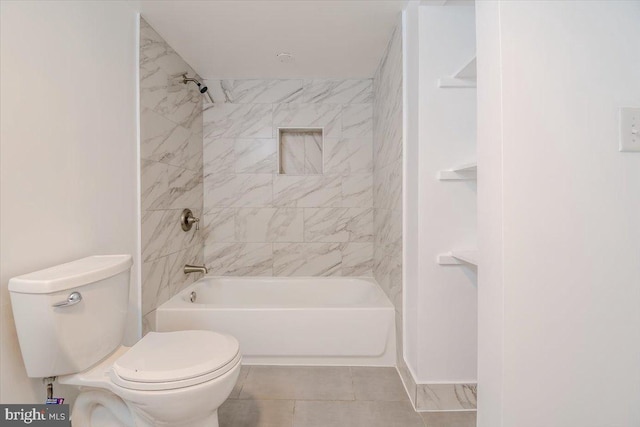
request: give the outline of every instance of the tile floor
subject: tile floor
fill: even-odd
[[[345,367],[243,366],[236,386],[228,399],[219,410],[219,427],[475,427],[475,412],[445,413],[416,413],[413,409],[395,368]]]

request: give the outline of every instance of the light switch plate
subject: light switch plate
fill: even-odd
[[[640,152],[640,108],[628,107],[622,107],[620,110],[620,152]]]

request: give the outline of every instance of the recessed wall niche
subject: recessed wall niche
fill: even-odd
[[[306,175],[323,174],[323,128],[280,128],[278,131],[278,170],[280,174],[295,175]]]

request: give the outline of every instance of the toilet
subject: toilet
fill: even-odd
[[[230,394],[238,378],[241,362],[238,340],[231,336],[210,331],[192,330],[161,333],[150,332],[130,348],[122,345],[128,308],[130,271],[132,263],[131,255],[93,256],[14,278],[9,281],[9,289],[21,351],[28,376],[35,378],[56,377],[59,383],[80,387],[81,392],[75,403],[71,419],[75,427],[127,426],[146,427],[218,427],[217,410]]]

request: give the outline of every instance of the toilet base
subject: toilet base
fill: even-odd
[[[77,398],[71,418],[73,425],[81,427],[195,427],[219,427],[218,416],[217,410],[208,416],[198,420],[190,420],[183,423],[170,423],[172,424],[154,422],[136,414],[135,409],[127,407],[124,401],[117,396],[109,392],[100,390],[90,390],[81,393]]]
[[[220,377],[197,385],[183,388],[159,391],[137,391],[118,387],[106,379],[99,389],[97,381],[90,385],[79,383],[78,376],[63,378],[65,384],[80,385],[84,390],[78,397],[71,417],[74,427],[219,427],[218,418],[218,408],[229,396],[238,378],[241,365],[240,360],[236,365]]]
[[[71,417],[71,420],[74,426],[109,427],[135,427],[136,425],[131,412],[123,400],[114,394],[107,391],[99,390],[89,390],[83,392],[77,397]]]

